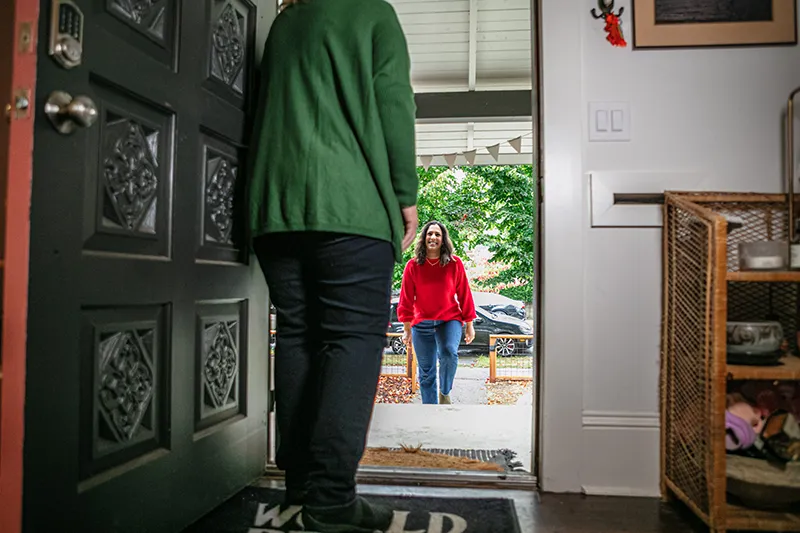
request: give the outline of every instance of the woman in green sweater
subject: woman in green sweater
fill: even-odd
[[[394,263],[411,243],[417,228],[416,204],[418,187],[414,135],[415,110],[406,40],[393,8],[383,0],[293,0],[286,1],[268,36],[262,64],[259,105],[252,144],[253,158],[249,185],[250,217],[254,249],[265,275],[277,313],[276,378],[277,419],[280,441],[276,464],[286,472],[287,504],[302,504],[305,528],[319,532],[368,533],[389,528],[393,512],[355,496],[355,474],[364,451],[380,370],[390,307],[390,286]]]

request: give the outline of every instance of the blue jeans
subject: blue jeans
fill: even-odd
[[[419,380],[423,404],[438,404],[437,383],[437,360],[439,364],[439,391],[446,395],[450,394],[453,385],[458,363],[458,349],[462,334],[462,325],[460,321],[437,321],[427,320],[412,327],[412,340],[418,363],[419,373]]]

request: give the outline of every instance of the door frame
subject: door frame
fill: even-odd
[[[533,150],[532,159],[536,206],[534,241],[535,262],[533,295],[534,301],[534,340],[536,348],[534,367],[534,404],[531,415],[533,419],[531,436],[532,472],[528,474],[513,473],[501,475],[487,473],[453,470],[380,467],[360,467],[357,476],[357,482],[367,484],[422,486],[452,488],[473,488],[513,490],[538,490],[540,486],[543,460],[542,420],[545,412],[543,402],[543,363],[544,359],[543,324],[543,223],[544,187],[543,134],[542,61],[541,0],[531,0],[531,41]],[[284,473],[276,466],[274,455],[278,441],[272,437],[275,431],[274,422],[274,403],[269,406],[270,425],[270,435],[268,439],[269,454],[266,462],[265,477],[274,480],[284,480]],[[273,358],[270,356],[270,395],[274,394]]]
[[[0,3],[0,35],[7,36],[0,52],[10,55],[10,60],[0,62],[0,121],[0,139],[6,141],[0,148],[0,182],[6,188],[0,192],[6,206],[2,220],[4,237],[2,248],[2,379],[0,383],[0,531],[7,533],[18,533],[22,526],[23,457],[29,260],[30,238],[30,213],[33,149],[34,100],[36,80],[39,0],[6,0]],[[20,96],[27,94],[28,107],[18,113],[12,110],[6,116],[6,105],[14,105],[18,91]]]

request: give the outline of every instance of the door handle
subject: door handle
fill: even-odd
[[[79,128],[90,128],[95,122],[98,115],[98,110],[93,100],[86,96],[77,96],[73,98],[70,94],[62,91],[54,91],[50,95],[45,105],[44,111],[57,131],[62,134],[67,135],[72,133]]]

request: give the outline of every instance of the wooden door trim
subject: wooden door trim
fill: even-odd
[[[1,128],[8,128],[8,158],[1,162],[0,173],[6,173],[5,210],[5,244],[3,252],[2,349],[2,374],[0,412],[0,532],[17,533],[22,529],[23,458],[29,261],[30,235],[30,211],[33,153],[33,127],[35,108],[37,34],[39,11],[39,0],[13,0],[0,3],[0,18],[9,21],[7,30],[13,26],[13,31],[0,31],[7,36],[0,53],[11,53],[11,73],[0,73],[0,112]],[[5,116],[5,105],[13,101],[13,92],[24,89],[30,95],[28,114]],[[22,32],[31,32],[29,37],[22,36]]]

